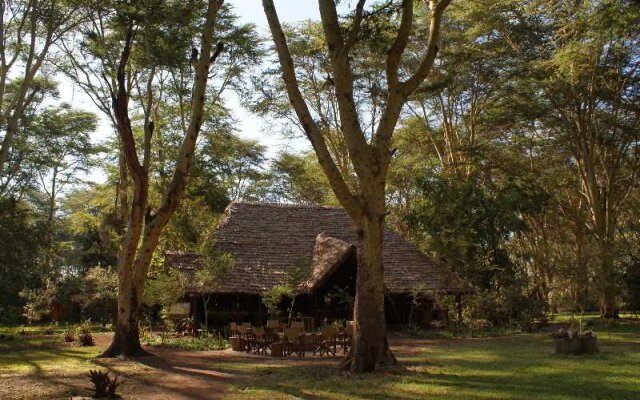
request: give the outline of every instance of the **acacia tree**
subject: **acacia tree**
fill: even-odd
[[[83,172],[87,174],[93,163],[92,157],[96,155],[99,149],[91,144],[89,134],[95,130],[96,122],[96,116],[91,113],[75,110],[66,104],[56,107],[49,107],[39,114],[28,128],[34,133],[33,150],[37,159],[37,174],[41,189],[46,196],[47,234],[47,253],[45,257],[45,265],[52,270],[54,265],[56,222],[56,216],[60,194],[69,186],[81,182],[77,175]]]
[[[383,105],[371,135],[364,131],[361,120],[366,116],[358,109],[354,95],[354,78],[350,57],[361,37],[363,22],[373,13],[364,11],[366,0],[359,0],[348,26],[339,19],[335,0],[318,0],[332,76],[328,83],[333,87],[338,106],[339,131],[348,151],[350,162],[356,177],[352,187],[347,183],[350,179],[338,167],[327,146],[326,133],[314,117],[297,80],[296,71],[287,40],[272,0],[263,0],[263,5],[272,35],[290,102],[312,146],[336,196],[352,220],[357,232],[358,244],[358,272],[354,313],[355,325],[353,345],[344,363],[344,367],[356,372],[372,371],[383,364],[396,363],[387,343],[384,310],[384,276],[382,260],[382,247],[386,209],[385,200],[385,185],[391,157],[391,140],[404,105],[409,97],[429,75],[437,55],[442,15],[451,0],[429,1],[430,23],[426,48],[414,72],[408,72],[403,62],[403,56],[411,38],[414,26],[414,1],[402,0],[399,24],[385,61],[386,88]]]
[[[38,95],[48,90],[49,83],[38,77],[53,46],[83,21],[81,1],[29,0],[1,0],[0,5],[0,131],[3,135],[0,144],[0,178],[6,173],[5,168],[7,159],[19,133],[20,122],[30,105]]]
[[[552,16],[558,28],[551,32],[549,39],[550,56],[540,63],[541,87],[545,93],[548,111],[541,119],[551,138],[566,151],[579,182],[576,188],[584,202],[586,228],[598,249],[598,266],[595,271],[601,316],[612,319],[618,315],[617,298],[620,293],[620,275],[616,269],[615,243],[617,239],[620,216],[638,182],[640,123],[639,115],[640,87],[640,54],[639,50],[640,32],[637,22],[640,11],[638,5],[621,2],[603,2],[594,0],[572,4],[558,4],[540,11],[544,15]]]
[[[167,2],[135,3],[121,9],[107,10],[96,18],[94,27],[112,24],[109,36],[90,35],[89,39],[104,39],[95,41],[95,52],[102,61],[104,84],[111,94],[111,110],[120,143],[121,159],[127,167],[121,173],[120,216],[126,224],[126,231],[122,234],[118,259],[118,303],[114,340],[103,356],[125,355],[130,356],[142,353],[138,331],[139,307],[143,299],[144,285],[154,251],[158,244],[160,235],[177,208],[183,196],[197,141],[204,117],[205,99],[211,66],[223,49],[222,42],[216,48],[213,43],[218,15],[224,0],[210,0],[204,3],[181,5]],[[183,44],[194,39],[187,36],[200,31],[199,50],[193,47],[191,59],[193,77],[180,82],[193,82],[189,106],[185,107],[183,138],[170,181],[156,211],[152,213],[149,201],[149,192],[152,140],[162,85],[155,85],[155,78],[162,82],[162,72],[185,64],[179,58],[188,59]],[[142,109],[142,146],[137,139],[130,115],[130,98],[137,100]],[[122,45],[119,57],[108,57],[110,45]],[[126,183],[130,183],[131,198],[129,198]],[[180,22],[174,18],[184,18]]]

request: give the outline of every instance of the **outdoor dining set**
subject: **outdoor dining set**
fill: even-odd
[[[249,323],[231,323],[229,327],[231,335],[230,340],[232,350],[256,354],[270,355],[274,357],[281,357],[295,354],[299,357],[303,357],[307,354],[320,355],[335,355],[341,352],[346,354],[351,346],[353,334],[353,322],[349,320],[343,328],[330,325],[322,327],[319,331],[309,332],[305,331],[305,325],[303,321],[293,321],[289,324],[284,324],[277,320],[268,320],[266,326],[253,326]]]

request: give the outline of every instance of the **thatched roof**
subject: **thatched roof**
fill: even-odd
[[[210,290],[214,293],[233,293],[260,294],[274,286],[287,284],[291,273],[305,265],[310,268],[310,276],[298,288],[303,292],[312,291],[321,285],[355,251],[356,237],[351,221],[342,208],[300,205],[235,202],[229,205],[214,236],[216,253],[230,253],[236,262],[223,276],[220,283]],[[419,286],[445,293],[461,292],[464,286],[423,253],[394,232],[386,230],[383,248],[383,261],[385,269],[385,287],[388,293],[407,293]],[[197,255],[181,253],[166,253],[166,263],[189,273],[200,267]]]
[[[347,259],[351,255],[355,254],[355,245],[329,236],[323,232],[316,237],[313,252],[313,259],[311,265],[311,269],[309,278],[300,284],[300,290],[310,292],[321,286]]]

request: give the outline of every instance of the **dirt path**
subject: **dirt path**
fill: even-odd
[[[256,371],[253,366],[282,366],[320,364],[325,364],[329,367],[335,367],[342,356],[330,357],[312,357],[299,358],[294,356],[282,359],[235,352],[230,350],[193,352],[156,348],[147,348],[150,354],[133,360],[111,359],[92,359],[92,365],[73,371],[54,369],[41,370],[37,368],[33,372],[0,374],[0,400],[61,399],[91,395],[91,385],[86,375],[89,369],[98,369],[107,370],[120,376],[125,382],[119,392],[125,399],[174,400],[191,399],[222,399],[231,384],[249,376]],[[399,355],[411,355],[415,349],[435,341],[421,339],[395,338],[391,341],[394,351]],[[100,334],[97,338],[97,345],[103,349],[108,345],[110,338]]]

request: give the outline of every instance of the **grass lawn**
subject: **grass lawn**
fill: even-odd
[[[31,376],[27,382],[45,381],[53,374],[81,379],[89,368],[103,367],[124,375],[130,381],[125,385],[124,398],[138,399],[147,398],[167,399],[182,398],[273,399],[293,398],[314,399],[573,399],[640,399],[640,320],[621,320],[612,325],[595,324],[594,329],[599,337],[601,353],[593,356],[557,356],[552,353],[553,344],[549,333],[523,334],[497,337],[428,339],[397,336],[390,342],[402,366],[383,373],[356,375],[336,369],[337,361],[308,357],[300,361],[297,357],[283,360],[245,355],[228,351],[187,352],[171,349],[154,349],[154,358],[136,361],[113,360],[107,363],[93,358],[109,340],[98,341],[99,347],[87,348],[64,345],[58,337],[21,337],[11,340],[0,340],[0,398],[30,398],[8,395],[2,392],[3,380],[9,381]],[[85,395],[88,383],[76,383],[63,390],[46,392],[40,398],[65,398],[59,396],[79,393]],[[144,396],[142,389],[158,386],[159,390]],[[168,384],[178,378],[173,387]]]
[[[529,334],[492,338],[408,341],[396,351],[403,367],[395,371],[358,376],[322,366],[251,366],[238,364],[236,368],[246,368],[250,377],[234,386],[232,398],[277,398],[284,394],[301,398],[343,399],[407,399],[426,398],[449,399],[628,399],[640,399],[640,323],[634,322],[619,322],[599,334],[601,353],[593,356],[557,356],[552,354],[552,342],[548,334]]]

